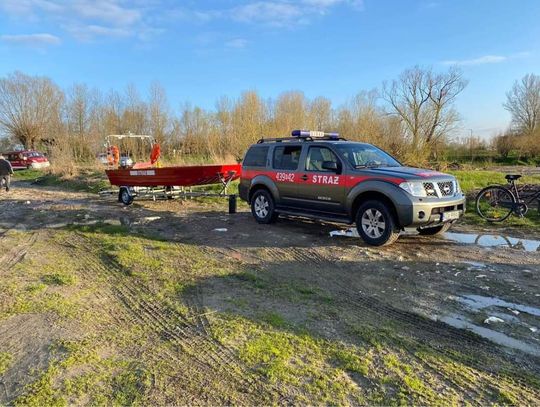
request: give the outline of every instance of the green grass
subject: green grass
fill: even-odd
[[[71,285],[76,282],[76,278],[74,275],[61,272],[51,274],[47,274],[42,277],[43,282],[48,285]]]
[[[189,369],[190,356],[210,349],[171,340],[161,332],[180,323],[170,310],[177,310],[184,317],[192,315],[187,299],[201,291],[205,296],[204,309],[195,311],[208,314],[210,335],[247,366],[242,374],[262,384],[269,382],[285,394],[293,395],[295,404],[325,405],[449,405],[467,402],[460,388],[472,385],[483,403],[509,404],[527,396],[527,386],[538,388],[538,383],[523,377],[516,366],[506,367],[509,360],[451,345],[443,338],[432,347],[417,338],[408,323],[349,307],[344,301],[329,301],[333,298],[324,285],[291,272],[282,278],[272,266],[256,266],[212,256],[212,249],[183,243],[162,241],[139,235],[126,237],[126,228],[107,225],[91,225],[48,232],[50,240],[36,241],[27,257],[0,277],[0,292],[5,294],[0,310],[9,306],[12,313],[55,313],[68,327],[78,327],[69,338],[54,343],[49,366],[38,374],[15,403],[21,405],[144,405],[177,404],[164,397],[158,401],[151,398],[175,391],[189,394],[183,386],[193,383],[196,396],[208,390],[209,370],[205,370],[201,383]],[[114,289],[127,292],[133,298],[147,301],[152,313],[160,316],[158,325],[149,317],[138,319],[123,311],[124,304],[114,300]],[[12,356],[0,354],[0,373],[12,364]],[[81,252],[81,259],[59,249],[74,246]],[[221,389],[232,387],[225,375],[219,375]],[[227,311],[220,307],[220,301],[231,306]],[[189,381],[182,381],[186,371],[190,372]],[[216,392],[226,401],[228,394]],[[9,232],[19,236],[24,237],[24,232]],[[211,369],[221,369],[218,362]],[[238,400],[229,400],[231,404],[239,404]]]
[[[0,352],[0,375],[3,375],[7,370],[10,366],[13,358],[11,354],[7,352]]]
[[[336,359],[339,363],[342,368],[348,371],[358,373],[364,376],[368,376],[371,363],[371,357],[366,353],[363,358],[359,355],[356,349],[344,348],[346,349],[336,349],[334,354]]]
[[[263,313],[260,317],[261,320],[276,328],[285,328],[289,325],[283,316],[275,312],[266,312],[268,313]]]
[[[475,170],[467,171],[460,170],[458,171],[447,171],[457,178],[463,191],[466,193],[471,193],[492,184],[506,184],[505,175],[504,173],[492,171]],[[519,179],[518,184],[540,184],[540,175],[533,175],[531,176],[525,176]]]
[[[524,231],[529,230],[535,233],[540,225],[540,215],[537,209],[536,203],[529,204],[529,211],[523,219],[513,215],[505,221],[500,223],[489,223],[476,214],[475,201],[475,194],[481,189],[489,185],[498,184],[506,185],[505,174],[500,172],[476,170],[474,171],[450,171],[450,173],[456,176],[460,184],[462,189],[467,195],[467,210],[462,222],[473,225],[484,226],[488,226],[496,230],[504,228],[516,228]],[[518,180],[518,184],[540,184],[540,175],[534,175],[530,176],[524,176]]]
[[[39,178],[44,176],[48,173],[42,170],[28,169],[26,170],[21,170],[15,171],[14,176],[13,175],[14,180],[23,181],[34,181]]]
[[[87,192],[96,193],[104,189],[110,188],[110,185],[107,179],[104,171],[92,170],[86,170],[82,169],[79,175],[71,177],[66,177],[48,172],[36,170],[27,170],[15,171],[14,180],[21,181],[29,181],[42,186],[47,186],[60,187],[63,189],[81,192]]]

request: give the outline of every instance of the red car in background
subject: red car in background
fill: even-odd
[[[40,169],[45,168],[50,166],[48,159],[43,154],[36,151],[30,150],[23,150],[21,151],[15,151],[11,152],[3,153],[3,155],[11,164],[14,170],[27,169]]]

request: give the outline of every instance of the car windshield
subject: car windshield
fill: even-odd
[[[388,154],[374,146],[365,144],[358,144],[349,143],[345,144],[339,144],[335,147],[340,151],[342,156],[350,162],[353,167],[358,168],[389,167],[397,167],[402,165],[400,163]]]

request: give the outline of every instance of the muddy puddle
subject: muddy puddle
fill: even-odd
[[[540,308],[532,306],[511,302],[495,297],[476,295],[472,294],[452,297],[456,302],[463,306],[464,314],[454,313],[436,318],[438,320],[456,328],[470,331],[497,344],[522,351],[535,356],[540,356],[540,345],[533,343],[538,341],[537,334],[538,330],[537,326],[530,325],[540,317]],[[475,315],[483,310],[486,316],[484,325],[473,322],[467,315]],[[520,331],[529,333],[525,335],[521,334],[520,339],[513,337]],[[503,329],[506,333],[501,332]]]
[[[483,296],[477,295],[467,295],[455,298],[457,301],[473,310],[480,310],[492,307],[499,307],[503,308],[517,311],[529,314],[533,316],[540,317],[540,308],[505,301],[496,297]]]
[[[505,334],[492,329],[477,325],[471,322],[464,316],[457,314],[450,315],[441,317],[437,319],[455,328],[468,330],[476,334],[497,344],[522,351],[531,355],[540,356],[540,347],[533,345],[521,340],[513,338]]]
[[[539,251],[540,253],[540,240],[533,240],[517,238],[507,236],[490,234],[472,234],[464,233],[446,232],[442,237],[446,239],[455,242],[465,244],[474,244],[485,247],[493,248],[500,247],[504,247],[526,251],[532,252]]]

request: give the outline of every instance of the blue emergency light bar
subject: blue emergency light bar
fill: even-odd
[[[298,137],[302,138],[305,137],[318,138],[322,138],[326,137],[334,139],[339,139],[339,133],[334,132],[330,132],[328,133],[320,131],[298,130],[293,130],[290,134],[294,137]]]

